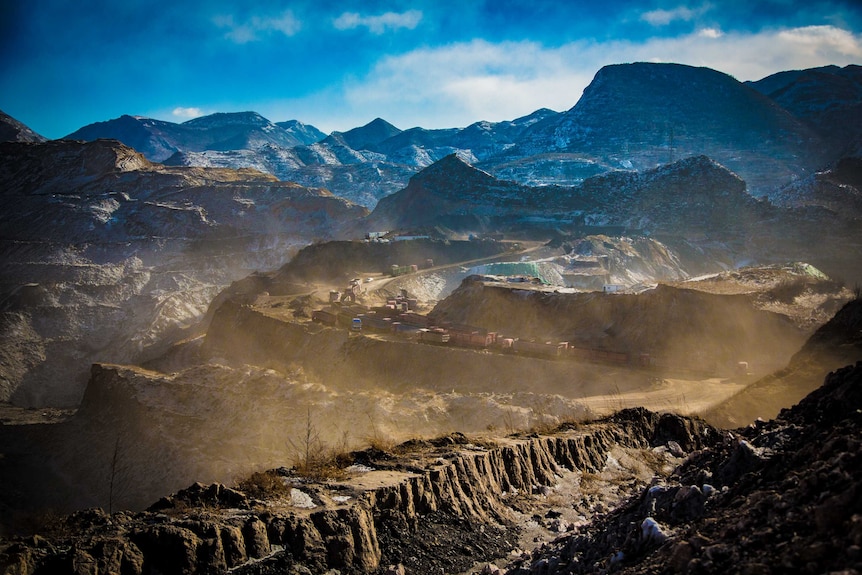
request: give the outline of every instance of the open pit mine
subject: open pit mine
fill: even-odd
[[[73,139],[48,141],[1,114],[0,197],[0,574],[5,575],[81,574],[162,575],[222,574],[539,575],[586,573],[862,573],[862,298],[862,218],[858,66],[794,72],[746,84],[712,70],[677,65],[636,64],[605,67],[573,109],[450,130],[400,130],[382,120],[330,137],[294,121],[275,124],[254,113],[216,114],[181,125],[128,116],[80,129]]]

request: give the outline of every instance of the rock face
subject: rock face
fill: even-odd
[[[634,409],[582,429],[548,437],[508,440],[496,447],[457,446],[443,441],[405,447],[407,456],[430,461],[420,468],[415,461],[407,470],[398,459],[376,458],[371,451],[354,454],[376,470],[361,472],[360,476],[313,487],[293,487],[311,492],[311,509],[295,507],[276,496],[256,500],[220,485],[196,484],[156,503],[148,512],[107,515],[98,510],[77,513],[62,520],[55,536],[4,543],[0,565],[22,574],[37,573],[49,566],[53,573],[75,573],[83,564],[104,565],[109,571],[127,573],[215,573],[230,569],[247,574],[281,572],[301,566],[319,573],[331,568],[350,573],[373,573],[389,564],[403,563],[408,572],[457,571],[468,569],[475,560],[502,555],[512,548],[515,534],[506,528],[512,525],[514,494],[555,485],[559,474],[574,471],[593,472],[602,468],[611,449],[618,446],[645,450],[672,440],[690,450],[710,445],[721,436],[699,422]],[[459,545],[440,544],[450,538]]]
[[[5,204],[14,208],[0,212],[2,288],[0,320],[4,341],[0,399],[25,406],[77,404],[82,395],[90,364],[96,361],[134,361],[144,359],[203,315],[209,302],[222,287],[256,269],[267,269],[281,265],[311,237],[332,237],[345,222],[364,215],[365,210],[321,190],[307,189],[255,171],[168,168],[148,161],[142,155],[117,142],[102,140],[95,142],[0,143],[0,185]]]

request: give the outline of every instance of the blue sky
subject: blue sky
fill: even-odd
[[[207,113],[255,110],[273,121],[297,119],[327,131],[351,129],[381,116],[402,129],[418,126],[433,128],[464,126],[479,120],[499,121],[524,115],[543,107],[562,111],[572,107],[601,65],[638,61],[675,62],[714,68],[743,80],[755,80],[778,71],[832,64],[862,64],[862,11],[857,0],[721,0],[584,1],[574,0],[418,0],[406,1],[294,0],[279,1],[171,0],[77,1],[59,0],[0,0],[0,108],[49,138],[59,138],[87,124],[129,114],[179,122]]]

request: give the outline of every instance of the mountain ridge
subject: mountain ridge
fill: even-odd
[[[124,115],[118,118],[85,126],[66,136],[62,139],[91,141],[102,138],[116,139],[133,147],[153,161],[160,162],[166,160],[174,154],[181,151],[198,152],[208,150],[225,151],[239,149],[257,149],[265,145],[274,145],[287,148],[306,144],[320,132],[315,128],[296,121],[285,122],[286,126],[274,124],[256,112],[237,112],[233,113],[217,113],[192,119],[180,124],[138,116]]]
[[[476,122],[463,128],[429,129],[418,127],[402,130],[380,118],[359,127],[287,148],[276,141],[246,137],[222,138],[212,145],[183,146],[154,138],[148,157],[165,162],[175,152],[183,152],[169,161],[189,165],[256,166],[282,179],[326,188],[343,197],[373,209],[379,199],[406,186],[411,175],[452,153],[459,153],[476,166],[499,177],[528,185],[575,185],[596,174],[619,170],[646,170],[689,156],[707,155],[745,178],[752,195],[762,196],[826,167],[846,154],[862,153],[862,126],[842,120],[853,110],[820,115],[827,128],[817,130],[815,124],[784,108],[749,83],[744,84],[716,70],[676,64],[640,63],[603,66],[573,107],[562,113],[541,109],[511,121]]]

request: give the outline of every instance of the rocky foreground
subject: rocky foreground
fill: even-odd
[[[862,366],[861,362],[830,374],[822,387],[774,420],[735,432],[721,431],[695,420],[635,408],[596,422],[561,429],[552,434],[511,437],[481,444],[457,435],[430,441],[414,441],[388,450],[374,449],[351,453],[350,466],[325,481],[312,482],[286,469],[256,475],[235,490],[218,484],[194,486],[163,499],[142,513],[83,511],[61,519],[41,535],[4,541],[0,561],[5,573],[320,573],[335,569],[341,573],[385,573],[390,567],[412,573],[483,571],[518,574],[623,572],[628,573],[688,572],[783,573],[857,572],[862,566],[862,520],[860,428],[862,424]],[[521,551],[525,529],[562,534],[531,552]],[[651,465],[651,471],[618,475],[609,481],[607,471],[632,458]],[[661,472],[668,463],[679,464],[670,475]],[[615,497],[623,502],[608,512],[608,504]]]
[[[565,536],[531,557],[531,563],[508,572],[514,574],[598,573],[607,570],[623,573],[856,573],[862,570],[862,487],[862,441],[859,436],[862,425],[862,361],[829,374],[823,386],[774,420],[746,428],[738,434],[727,433],[718,444],[689,456],[668,480],[644,490],[620,508],[581,531]]]

